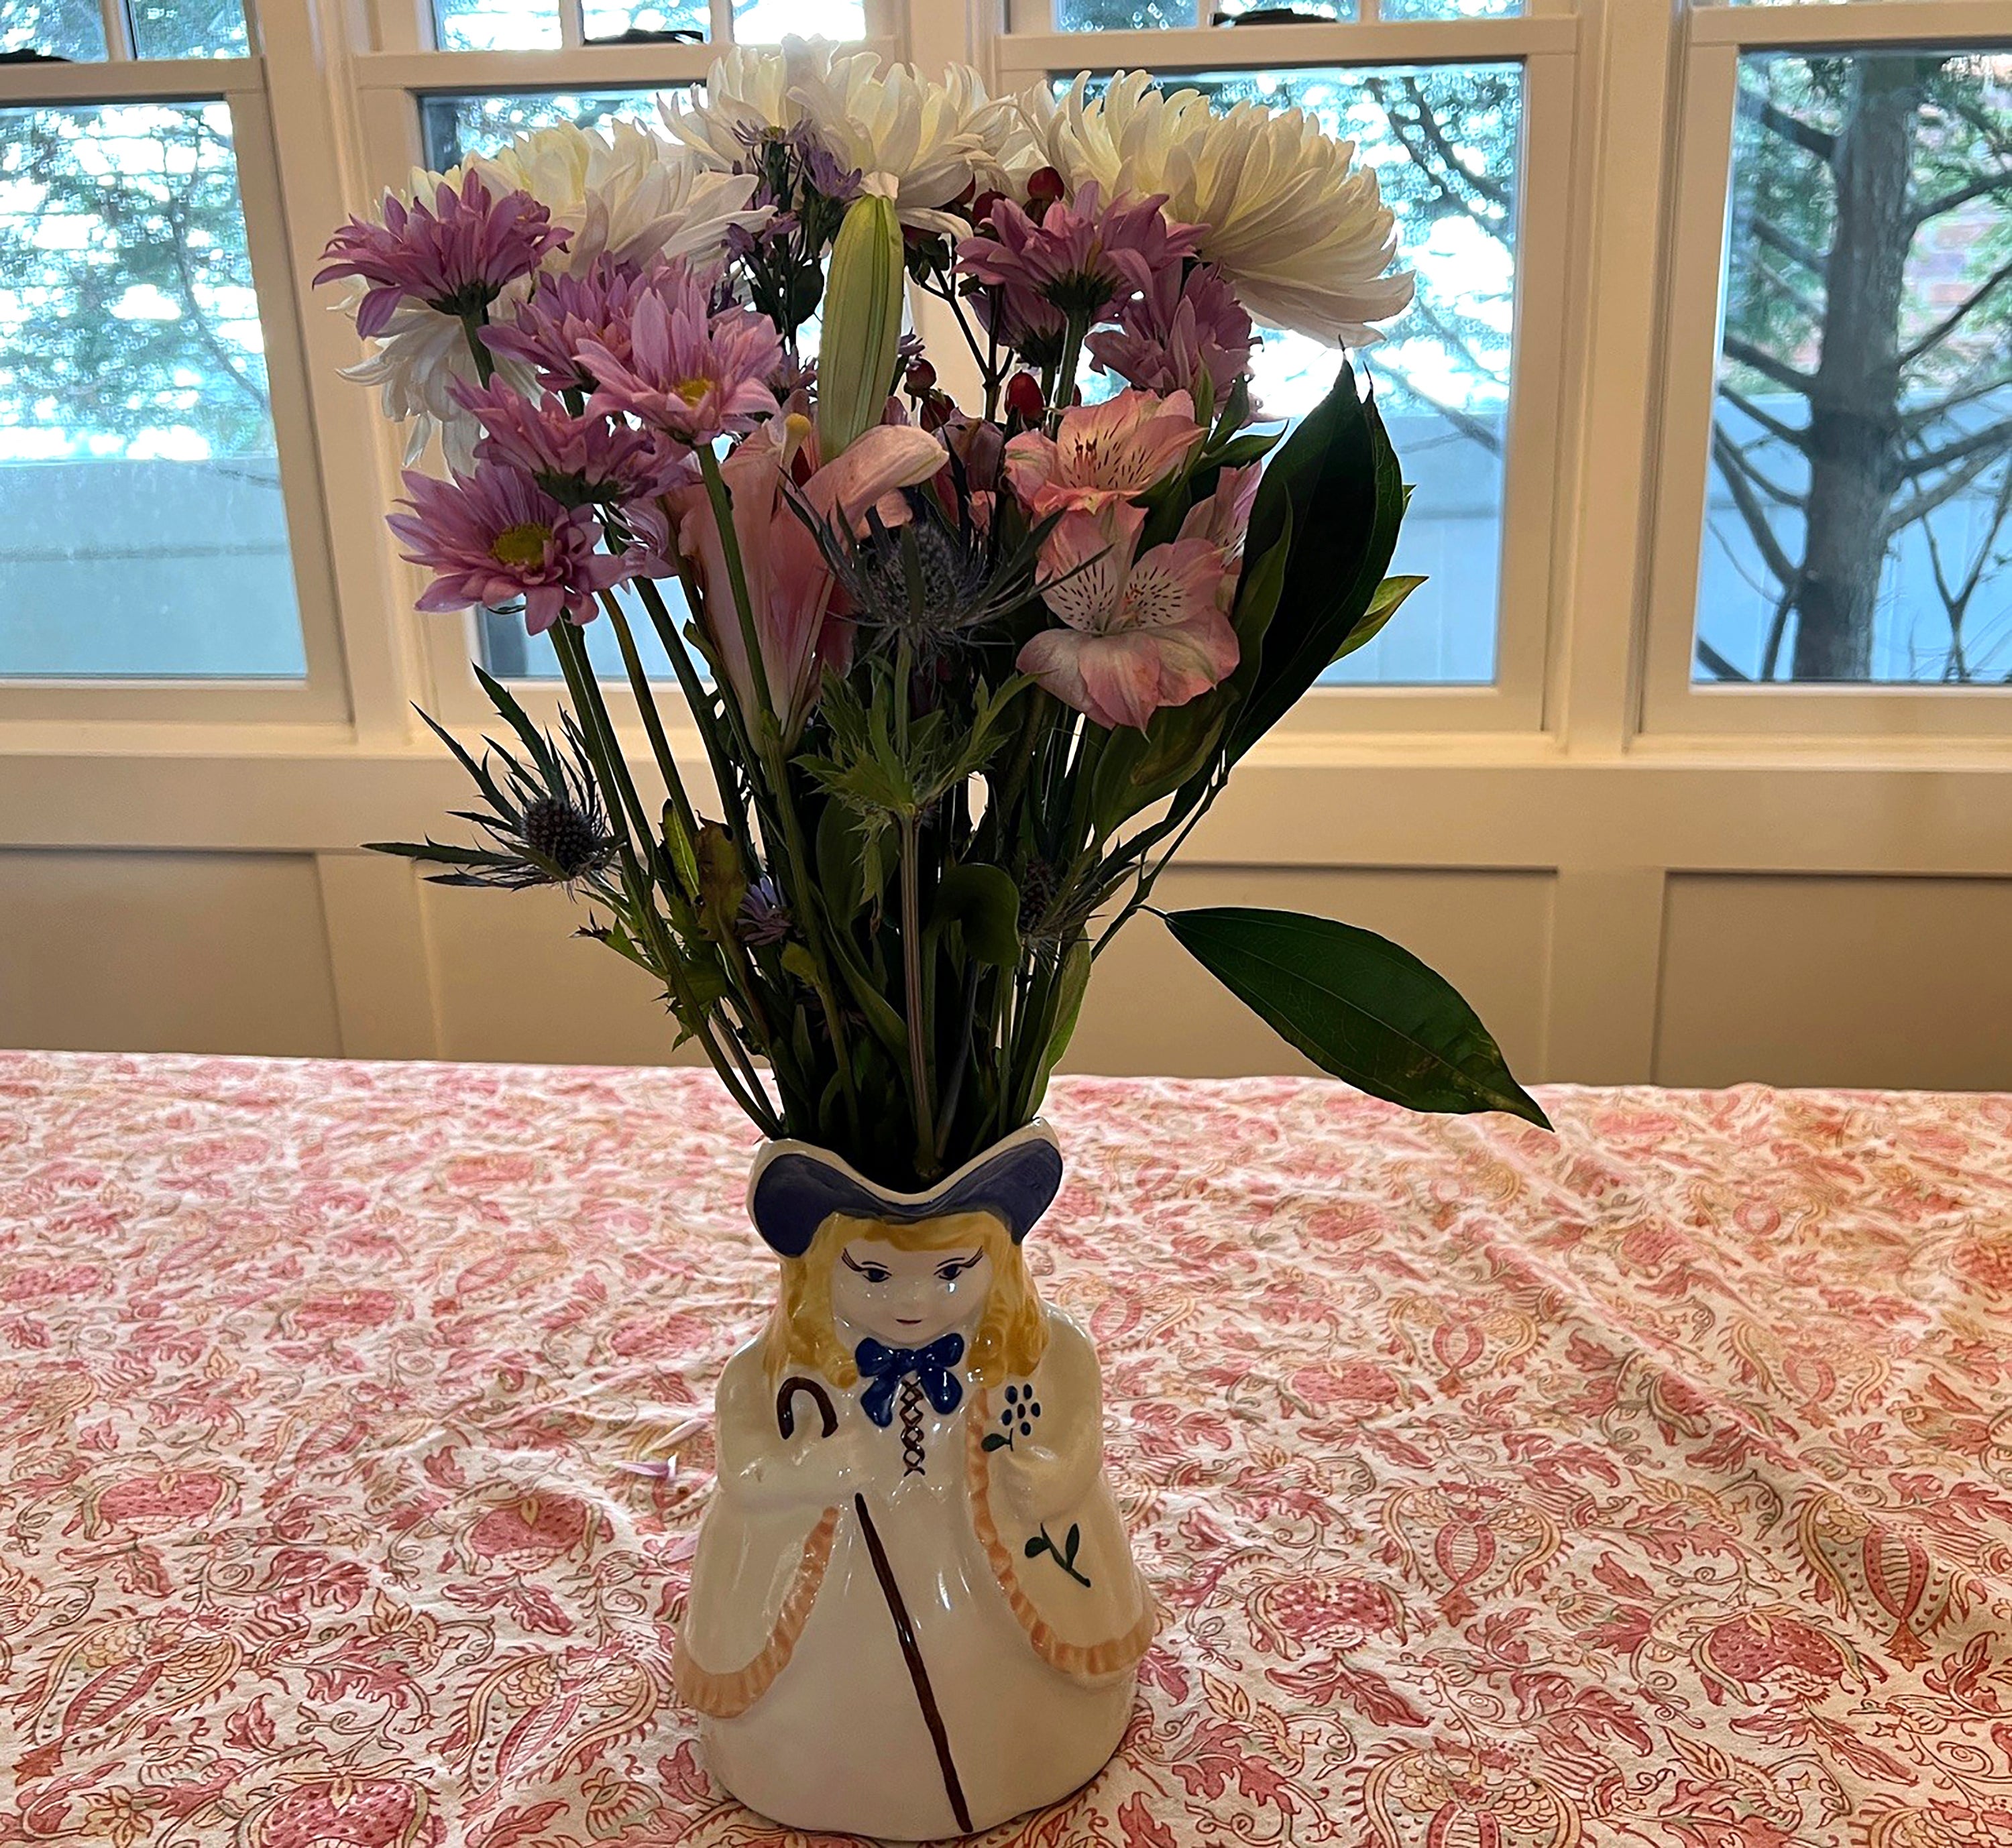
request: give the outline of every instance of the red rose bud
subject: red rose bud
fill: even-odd
[[[1031,175],[1028,181],[1028,194],[1030,202],[1052,202],[1062,199],[1065,189],[1062,175],[1051,166],[1041,167]]]
[[[1030,425],[1038,423],[1044,413],[1046,404],[1037,380],[1030,372],[1022,371],[1015,373],[1008,383],[1004,400],[1008,410]]]
[[[970,205],[969,216],[975,226],[988,227],[994,207],[1005,196],[996,190],[988,189],[976,194]]]
[[[911,396],[921,397],[932,391],[937,383],[937,374],[933,365],[926,359],[917,359],[908,366],[904,378],[904,387]]]

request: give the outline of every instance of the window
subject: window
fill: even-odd
[[[10,594],[0,605],[0,680],[303,681],[309,673],[265,337],[271,310],[254,278],[254,244],[271,251],[284,235],[279,225],[248,227],[241,181],[249,120],[253,158],[269,162],[259,85],[237,0],[144,0],[105,12],[48,0],[0,0],[0,41],[16,59],[0,69],[0,562]],[[141,59],[216,59],[216,94],[153,98]],[[30,101],[51,63],[91,65],[104,75],[101,93],[83,100]]]
[[[711,37],[710,0],[436,0],[436,33],[438,47],[444,51],[551,50],[566,45],[635,42],[637,35],[647,40],[702,42]],[[839,39],[862,37],[865,31],[863,0],[732,0],[732,36],[736,43],[772,43],[790,34],[817,34]]]
[[[1693,672],[1700,681],[2007,683],[2012,676],[2012,54],[1907,48],[1854,52],[1753,53],[1739,59],[1718,370]]]
[[[1355,357],[1375,386],[1393,444],[1415,488],[1393,569],[1427,577],[1399,623],[1329,672],[1329,685],[1485,687],[1496,681],[1504,530],[1504,473],[1514,332],[1519,177],[1522,166],[1523,70],[1518,62],[1208,71],[1168,77],[1166,87],[1198,89],[1222,109],[1246,100],[1307,110],[1330,132],[1354,141],[1397,218],[1400,251],[1416,276],[1417,298],[1382,341]],[[1309,336],[1268,330],[1253,364],[1253,392],[1263,416],[1294,419],[1311,408],[1333,384],[1336,353]]]
[[[1931,9],[1897,2],[1843,11],[1824,4],[1714,5],[1690,16],[1682,123],[1643,718],[1647,730],[1855,733],[2000,731],[2012,722],[2012,48],[1977,37],[1994,9],[1958,1]]]

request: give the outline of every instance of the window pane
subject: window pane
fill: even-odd
[[[1066,30],[1135,30],[1194,27],[1198,22],[1197,0],[1054,0],[1054,19],[1058,29]]]
[[[602,92],[531,92],[504,94],[427,95],[420,100],[422,137],[428,167],[443,171],[471,155],[493,152],[519,134],[566,121],[589,127],[614,116],[626,117],[653,127],[658,123],[655,100],[662,91],[637,90]]]
[[[2012,55],[1913,50],[1746,55],[1741,59],[1711,477],[1700,584],[1694,675],[1697,680],[2007,683],[2012,676]]]
[[[144,59],[245,55],[249,48],[241,0],[130,0],[135,54]]]
[[[1511,377],[1515,263],[1515,207],[1521,137],[1521,67],[1506,62],[1358,72],[1331,70],[1181,77],[1229,105],[1244,98],[1308,109],[1329,131],[1354,139],[1398,218],[1400,252],[1417,274],[1417,301],[1364,358],[1407,479],[1416,485],[1393,570],[1429,578],[1384,634],[1329,672],[1330,683],[1474,684],[1494,679],[1502,531],[1503,450]],[[1309,337],[1270,331],[1254,364],[1254,392],[1265,413],[1295,418],[1312,408],[1333,382],[1335,352]]]
[[[1413,20],[1518,16],[1525,11],[1523,0],[1381,0],[1380,16],[1386,20]]]
[[[102,16],[94,0],[0,0],[0,53],[30,50],[73,61],[102,60],[106,55]]]
[[[733,34],[737,41],[745,44],[776,43],[787,35],[821,36],[837,40],[858,39],[865,35],[864,0],[733,0]]]
[[[674,34],[693,41],[704,41],[708,34],[709,7],[706,0],[583,0],[583,33],[589,43],[618,39],[630,30],[655,34]]]
[[[1357,16],[1357,0],[1293,0],[1282,9],[1276,0],[1215,0],[1207,22],[1214,26],[1229,25],[1247,19],[1254,24],[1269,19],[1303,20],[1354,21]]]
[[[556,0],[435,0],[437,43],[447,50],[537,49],[558,48],[562,40]]]
[[[0,675],[159,676],[300,676],[305,671],[261,339],[227,105],[200,102],[0,109]]]

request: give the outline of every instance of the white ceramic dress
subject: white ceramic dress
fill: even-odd
[[[954,1406],[939,1373],[932,1395],[913,1372],[880,1388],[884,1426],[868,1415],[871,1378],[845,1391],[821,1379],[773,1379],[757,1343],[731,1358],[718,1389],[719,1497],[702,1533],[677,1660],[680,1691],[701,1714],[701,1736],[712,1775],[753,1809],[787,1826],[915,1840],[977,1830],[1064,1796],[1094,1775],[1112,1753],[1132,1711],[1136,1663],[1153,1636],[1154,1614],[1103,1473],[1099,1372],[1093,1345],[1074,1321],[1049,1310],[1050,1340],[1032,1378],[974,1389],[958,1367]]]

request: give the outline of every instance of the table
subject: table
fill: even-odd
[[[1051,1100],[1072,1172],[1033,1249],[1046,1290],[1089,1322],[1104,1352],[1112,1470],[1166,1617],[1121,1758],[1070,1807],[995,1837],[1061,1847],[1325,1842],[1378,1847],[1999,1848],[2012,1841],[2012,1097],[1549,1090],[1557,1139],[1503,1118],[1416,1119],[1322,1083],[1074,1079]],[[23,1054],[0,1061],[0,1839],[111,1844],[552,1848],[781,1840],[711,1789],[669,1684],[669,1641],[708,1481],[709,1390],[725,1351],[762,1317],[772,1275],[738,1208],[750,1132],[696,1073]]]

